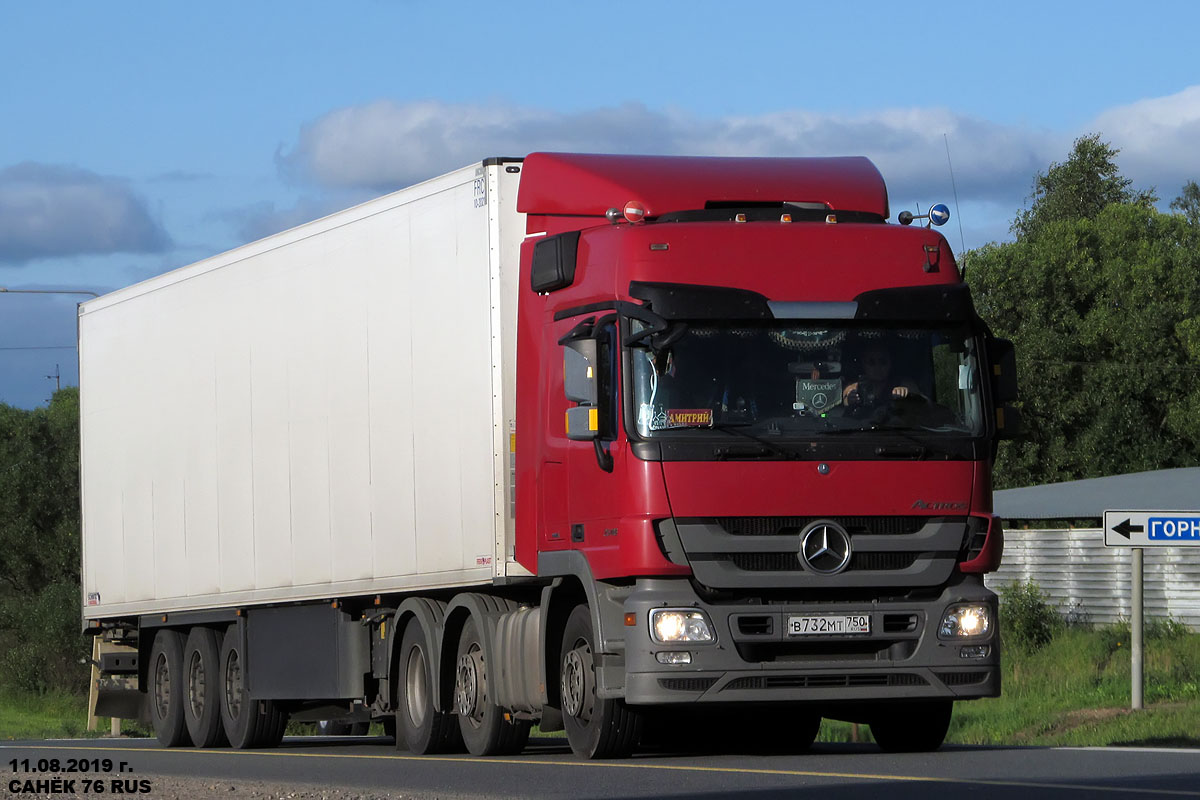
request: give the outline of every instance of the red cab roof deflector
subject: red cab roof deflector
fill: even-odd
[[[877,167],[866,157],[806,158],[775,158],[700,157],[533,153],[524,160],[517,210],[526,214],[601,216],[610,208],[622,209],[629,200],[643,203],[651,217],[675,211],[702,209],[709,202],[820,202],[837,211],[865,212],[887,218],[889,214],[886,187]]]

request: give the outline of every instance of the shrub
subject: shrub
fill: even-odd
[[[1062,619],[1054,608],[1047,602],[1048,598],[1031,579],[1025,583],[1014,581],[1000,589],[1001,605],[1001,635],[1006,644],[1015,645],[1031,652],[1039,650],[1053,639],[1056,632],[1063,627]]]
[[[72,579],[54,581],[23,601],[10,597],[0,599],[0,684],[11,689],[41,693],[54,690],[77,693],[86,691],[89,672],[89,666],[80,664],[80,660],[90,656],[90,641],[81,634],[79,587]]]

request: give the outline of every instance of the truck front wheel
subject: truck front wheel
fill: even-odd
[[[451,714],[436,711],[433,704],[434,679],[430,657],[426,650],[426,639],[420,624],[414,618],[406,625],[401,643],[398,665],[398,681],[396,713],[396,747],[400,748],[406,745],[409,751],[418,755],[441,753],[456,749],[460,742],[460,735],[456,719]]]
[[[898,704],[881,710],[870,723],[871,732],[877,744],[886,752],[928,752],[936,750],[943,744],[951,721],[953,701],[948,700]]]
[[[149,673],[151,713],[153,727],[158,740],[164,747],[175,747],[190,743],[184,717],[184,705],[186,701],[186,686],[183,667],[183,635],[177,631],[162,629],[155,634],[151,652]]]
[[[604,699],[597,697],[597,661],[595,639],[588,607],[580,604],[573,609],[564,628],[559,667],[561,697],[564,725],[570,745],[576,755],[590,759],[623,757],[629,755],[640,742],[642,717],[617,698]]]

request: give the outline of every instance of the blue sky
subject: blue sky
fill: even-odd
[[[1065,157],[1074,137],[1095,131],[1122,150],[1119,165],[1139,187],[1155,186],[1166,205],[1188,179],[1200,179],[1200,63],[1194,58],[1200,3],[788,3],[420,3],[401,0],[170,3],[0,2],[0,287],[112,290],[490,155],[521,155],[537,149],[733,155],[868,155],[887,177],[893,211],[953,199],[945,159],[949,140],[962,214],[945,231],[956,250],[1006,238],[1009,221],[1028,195],[1034,173]],[[82,297],[0,294],[0,401],[27,408],[46,402],[57,363],[66,385],[75,381],[74,302]]]

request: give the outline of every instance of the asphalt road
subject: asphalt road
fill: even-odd
[[[562,739],[534,739],[521,757],[482,759],[466,756],[415,756],[395,750],[390,740],[366,737],[324,738],[287,738],[278,749],[257,751],[161,749],[151,740],[84,740],[7,743],[0,745],[0,764],[5,772],[2,798],[15,797],[9,781],[55,776],[26,772],[24,758],[34,770],[40,760],[58,759],[60,768],[70,759],[127,761],[123,778],[154,781],[156,776],[186,776],[219,779],[236,785],[241,780],[354,788],[410,797],[635,798],[687,797],[738,800],[817,797],[838,800],[888,798],[930,798],[968,792],[971,798],[1200,797],[1200,751],[1135,748],[1000,748],[948,746],[933,754],[887,755],[870,745],[816,745],[809,754],[790,756],[652,754],[619,761],[587,762],[575,759]],[[88,777],[80,773],[60,777]]]

